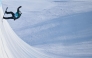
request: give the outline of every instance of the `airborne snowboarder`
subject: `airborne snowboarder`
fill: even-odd
[[[21,14],[22,14],[20,10],[19,9],[23,6],[20,6],[17,8],[17,12],[15,13],[11,12],[13,11],[7,12],[8,6],[6,9],[5,14],[11,14],[13,16],[11,17],[3,17],[3,19],[12,19],[16,20],[16,19],[20,18]]]

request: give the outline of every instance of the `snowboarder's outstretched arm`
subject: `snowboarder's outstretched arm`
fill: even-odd
[[[19,9],[23,6],[19,6],[17,10],[17,12],[21,12],[20,11]]]

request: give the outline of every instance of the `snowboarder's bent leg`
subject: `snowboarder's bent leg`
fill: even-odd
[[[14,15],[14,13],[10,11],[10,12],[5,11],[6,14],[10,14]]]
[[[3,17],[3,19],[13,19],[13,17]]]
[[[9,12],[5,11],[6,14],[11,14],[13,16],[11,17],[2,17],[5,19],[14,19],[14,13],[13,12]]]

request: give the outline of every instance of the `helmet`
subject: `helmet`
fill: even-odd
[[[19,13],[20,14],[22,14],[20,10]]]

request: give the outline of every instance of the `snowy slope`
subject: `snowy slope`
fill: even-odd
[[[92,58],[92,45],[91,47],[92,41],[92,9],[92,1],[90,0],[36,0],[38,1],[34,0],[24,0],[20,1],[16,0],[17,1],[11,0],[3,0],[3,8],[4,10],[7,6],[9,7],[8,11],[12,11],[11,10],[15,12],[17,7],[20,5],[22,5],[23,6],[21,10],[23,13],[22,17],[19,19],[15,21],[11,20],[8,20],[10,24],[16,33],[25,41],[29,44],[34,46],[37,47],[42,48],[44,52],[46,52],[51,55],[55,55],[55,57],[59,58],[63,57],[64,58]],[[17,3],[19,4],[15,5],[13,5]],[[60,2],[55,2],[55,1],[59,1]],[[20,2],[22,3],[19,3]]]
[[[38,49],[33,47],[29,45],[18,37],[12,29],[8,23],[7,20],[3,19],[3,15],[4,15],[2,7],[2,5],[0,5],[0,58],[51,58],[51,56],[49,56],[43,52]]]
[[[37,47],[45,49],[45,51],[46,51],[54,55],[57,55],[60,58],[60,57],[63,57],[63,58],[91,58],[92,56],[91,55],[92,55],[92,20],[91,20],[92,19],[92,16],[91,15],[92,15],[92,12],[80,13],[79,14],[73,14],[74,15],[64,16],[64,17],[60,17],[50,21],[49,21],[49,24],[55,24],[56,26],[52,27],[52,28],[48,28],[49,29],[44,30],[37,33],[36,33],[36,36],[37,36],[35,39],[38,37],[39,38],[43,39],[41,43],[39,43],[40,42],[40,40],[38,40],[38,43],[36,42],[37,44],[36,45],[38,45]],[[46,25],[48,22],[46,22]],[[44,40],[43,38],[45,38]],[[46,43],[45,45],[44,43]],[[44,35],[45,34],[45,35]],[[37,35],[38,35],[38,36]],[[46,42],[47,41],[47,42]]]

